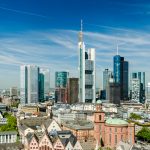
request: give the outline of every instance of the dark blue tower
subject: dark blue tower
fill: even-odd
[[[116,57],[115,55],[113,59],[114,63],[114,73],[113,71],[114,75],[114,82],[119,84],[120,86],[120,99],[123,100],[127,100],[128,98],[128,62],[126,61],[124,61],[124,57],[119,56],[121,55],[116,55]]]

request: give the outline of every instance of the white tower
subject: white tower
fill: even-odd
[[[93,48],[89,49],[87,53],[85,50],[85,46],[83,40],[82,24],[82,20],[81,23],[81,31],[79,33],[79,41],[78,45],[79,49],[79,102],[83,102],[83,103],[87,102],[91,103],[95,103],[95,49]]]
[[[85,46],[83,40],[82,24],[82,19],[81,22],[81,31],[79,33],[79,41],[78,45],[79,51],[79,102],[84,102],[85,100]]]

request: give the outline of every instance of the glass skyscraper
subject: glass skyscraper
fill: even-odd
[[[27,82],[28,84],[27,79],[28,79],[27,76],[27,66],[23,65],[21,66],[20,67],[20,97],[21,95],[20,102],[22,104],[26,104],[27,102],[27,84],[28,86]]]
[[[44,102],[44,84],[45,86],[44,82],[45,78],[43,73],[39,73],[39,102]]]
[[[131,82],[132,82],[136,80],[138,83],[135,89],[135,86],[133,84],[131,85],[132,89],[132,93],[131,97],[132,95],[132,100],[134,100],[135,94],[134,95],[135,92],[137,89],[138,86],[138,92],[139,90],[138,94],[135,95],[139,95],[140,96],[136,97],[136,101],[143,103],[145,102],[145,72],[141,73],[143,72],[134,72],[133,71],[132,76]]]
[[[124,57],[119,56],[121,55],[116,55],[116,57],[115,55],[113,59],[114,61],[114,67],[113,65],[114,71],[113,73],[114,77],[114,82],[120,84],[120,99],[123,100],[127,100],[128,98],[128,67],[129,69],[128,62],[126,61],[124,61]]]
[[[20,94],[21,96],[21,104],[25,104],[36,103],[38,102],[38,82],[39,78],[38,76],[39,72],[39,68],[37,66],[33,65],[24,65],[20,67],[21,74],[20,72],[21,81],[20,83],[22,84],[20,86],[21,90]]]
[[[89,49],[88,52],[85,52],[85,46],[83,40],[83,33],[81,28],[81,31],[79,33],[79,41],[78,45],[79,49],[79,68],[78,66],[79,72],[79,102],[81,102],[85,103],[86,102],[91,103],[95,103],[95,71],[95,49],[93,48]]]
[[[104,95],[103,98],[106,99],[107,91],[108,93],[109,80],[112,74],[112,73],[109,69],[105,69],[103,72],[103,91]]]
[[[69,76],[69,73],[65,71],[60,71],[62,72],[55,72],[55,87],[58,88],[66,88],[67,86],[67,80]]]
[[[45,98],[48,94],[50,90],[50,70],[49,69],[41,68],[40,69],[40,73],[44,75],[44,96]]]

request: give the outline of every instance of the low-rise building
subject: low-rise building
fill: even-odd
[[[24,143],[25,150],[34,150],[32,149],[39,150],[71,150],[73,149],[78,150],[83,150],[83,149],[80,143],[74,135],[69,131],[58,131],[56,135],[52,136],[50,136],[47,132],[35,133],[28,133],[25,138],[25,145]]]
[[[15,143],[17,140],[17,132],[15,131],[2,131],[4,132],[0,132],[0,143]]]

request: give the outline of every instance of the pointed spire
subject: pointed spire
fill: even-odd
[[[79,42],[83,42],[83,31],[82,33],[83,29],[83,22],[81,18],[81,29],[79,33]]]
[[[83,29],[83,23],[81,18],[81,33]]]
[[[118,54],[118,43],[117,45],[117,56]]]

